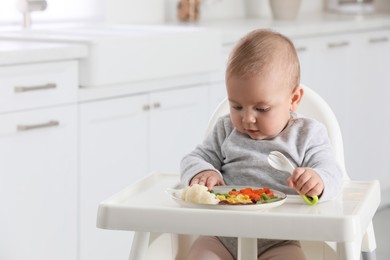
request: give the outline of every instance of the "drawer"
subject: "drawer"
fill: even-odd
[[[13,137],[20,136],[42,135],[49,139],[48,134],[51,134],[60,130],[66,128],[70,125],[74,125],[77,120],[77,105],[68,105],[66,106],[62,106],[46,109],[39,109],[28,111],[9,113],[0,115],[0,140],[9,139]],[[65,134],[62,138],[66,138]]]
[[[37,108],[77,102],[78,88],[78,65],[77,61],[62,61],[64,62],[41,63],[0,67],[0,113],[22,110],[26,109]]]

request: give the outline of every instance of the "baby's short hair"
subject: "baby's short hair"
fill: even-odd
[[[226,72],[226,78],[227,80],[232,76],[243,78],[249,78],[263,73],[268,73],[274,70],[283,70],[286,77],[287,83],[292,89],[300,84],[300,66],[298,57],[294,45],[290,39],[279,33],[269,30],[258,29],[249,33],[238,42],[233,49],[229,57]]]

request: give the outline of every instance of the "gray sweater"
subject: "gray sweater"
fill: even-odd
[[[181,166],[181,180],[184,185],[189,185],[191,179],[197,174],[205,170],[213,170],[221,174],[226,184],[246,186],[267,187],[281,191],[287,194],[297,194],[295,190],[288,187],[285,181],[291,174],[276,170],[268,164],[267,157],[270,152],[275,150],[283,153],[298,167],[309,167],[315,170],[321,177],[325,185],[320,201],[330,200],[340,193],[343,179],[342,171],[337,163],[324,125],[312,119],[302,117],[294,113],[286,127],[279,135],[269,140],[255,140],[239,132],[234,128],[229,115],[224,116],[219,119],[210,135],[193,151],[182,159]],[[259,255],[270,247],[280,243],[285,243],[289,241],[266,240],[258,239],[258,249]],[[237,249],[236,239],[230,238],[219,238],[235,257]]]

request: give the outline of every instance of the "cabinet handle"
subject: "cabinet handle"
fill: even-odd
[[[296,50],[298,52],[303,52],[307,51],[307,47],[303,46],[301,47],[297,47]]]
[[[25,92],[41,90],[52,89],[56,88],[58,86],[54,83],[47,83],[47,84],[32,86],[15,86],[14,88],[14,92],[20,93]]]
[[[60,123],[58,121],[54,120],[51,120],[45,123],[36,124],[24,125],[17,125],[17,131],[27,131],[35,129],[42,128],[54,127],[59,126]]]
[[[389,41],[388,37],[384,37],[386,36],[382,37],[374,38],[369,39],[369,43],[374,43],[387,42]]]
[[[160,108],[161,106],[162,105],[158,102],[156,102],[153,104],[153,108]]]
[[[337,48],[349,46],[349,42],[345,41],[341,42],[331,43],[328,43],[328,48]]]
[[[150,105],[146,104],[147,105],[144,105],[142,109],[145,111],[151,110],[149,109],[151,108]]]

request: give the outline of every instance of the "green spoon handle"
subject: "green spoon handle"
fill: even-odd
[[[318,202],[318,196],[314,196],[300,195],[301,197],[308,205],[313,206],[317,204]]]

